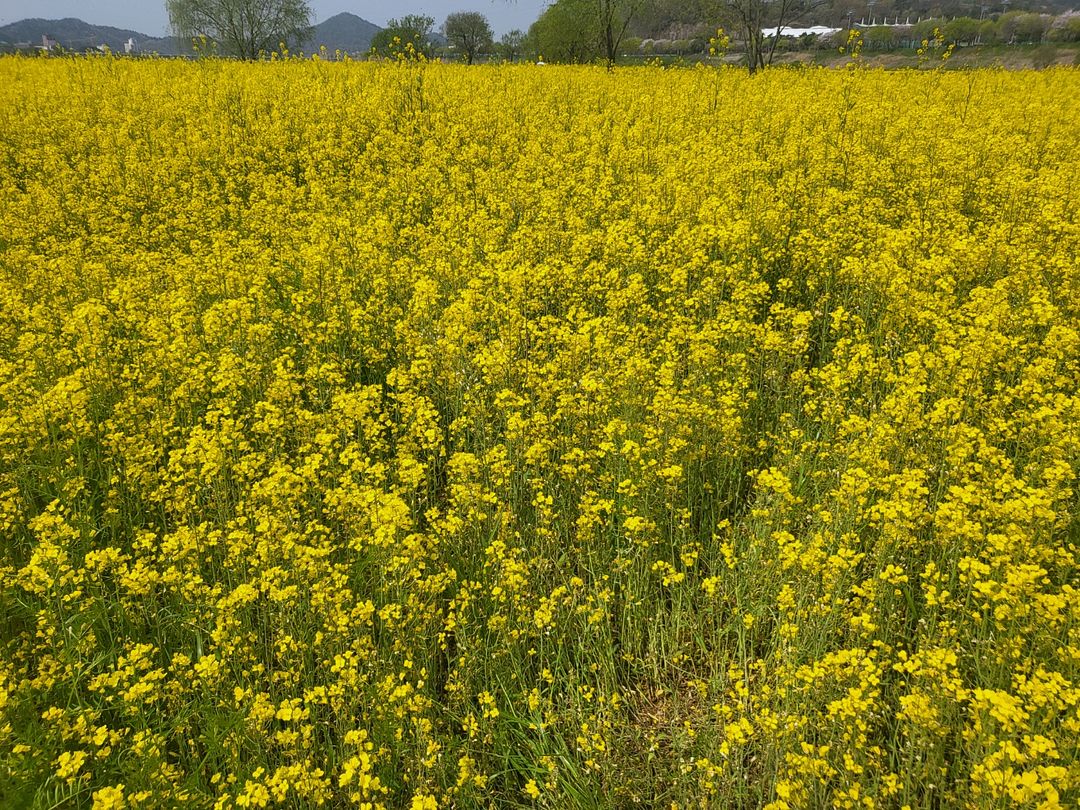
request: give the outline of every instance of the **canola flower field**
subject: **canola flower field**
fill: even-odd
[[[1080,72],[947,72],[674,70],[270,62],[105,60],[0,59],[0,806],[7,808],[824,808],[1061,808],[1080,800]]]

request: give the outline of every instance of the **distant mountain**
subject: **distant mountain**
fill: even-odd
[[[123,53],[127,42],[132,39],[139,53],[157,52],[163,55],[176,55],[179,51],[175,39],[171,37],[153,37],[139,32],[107,26],[92,25],[76,18],[67,18],[56,20],[33,18],[19,21],[0,27],[0,43],[10,48],[22,43],[28,43],[31,47],[41,45],[43,36],[47,36],[67,50],[79,52],[105,45],[113,51]]]
[[[381,27],[353,14],[345,12],[329,18],[316,26],[312,37],[305,45],[305,50],[316,51],[320,46],[324,46],[331,55],[337,50],[348,53],[365,53],[370,49],[372,40],[381,29]]]
[[[181,52],[175,37],[152,37],[136,31],[89,24],[79,19],[67,18],[58,20],[34,18],[26,19],[0,27],[0,49],[11,49],[20,44],[28,44],[31,48],[42,45],[44,35],[68,50],[79,52],[105,45],[114,52],[124,53],[126,42],[133,40],[138,53],[158,53],[162,55],[175,55]],[[324,45],[330,53],[339,50],[350,53],[366,53],[370,48],[373,37],[382,28],[351,13],[340,13],[315,26],[312,38],[304,46],[303,50],[314,51]]]

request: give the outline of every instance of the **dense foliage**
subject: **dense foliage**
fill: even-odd
[[[449,66],[418,63],[255,63],[5,59],[0,62],[0,790],[4,807],[672,807],[1064,807],[1080,800],[1080,620],[1077,487],[1080,450],[1080,74],[1003,72],[745,71]]]
[[[166,0],[166,9],[174,32],[179,40],[191,44],[192,40],[203,39],[225,54],[244,59],[255,59],[278,50],[300,45],[312,35],[312,10],[307,0]]]
[[[456,49],[468,64],[472,64],[478,55],[490,52],[493,47],[493,32],[485,16],[477,12],[455,12],[448,16],[443,25],[443,32],[450,46]]]
[[[432,33],[435,21],[431,16],[410,14],[398,19],[389,19],[386,27],[378,31],[372,39],[372,53],[380,56],[411,60],[430,58],[433,54]]]

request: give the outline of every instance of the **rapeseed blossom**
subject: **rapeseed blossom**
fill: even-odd
[[[287,59],[264,62],[0,59],[0,622],[0,795],[10,807],[580,807],[1070,807],[1080,801],[1080,601],[1078,580],[1080,432],[1080,75],[1075,71],[770,71],[483,67]]]

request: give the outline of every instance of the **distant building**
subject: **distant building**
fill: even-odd
[[[58,47],[58,42],[49,35],[45,33],[42,37],[42,44],[41,49],[47,52],[51,52]]]
[[[762,35],[766,38],[770,38],[778,36],[797,38],[806,35],[819,36],[828,36],[838,32],[842,29],[823,26],[813,26],[805,28],[797,28],[789,26],[762,29]]]

